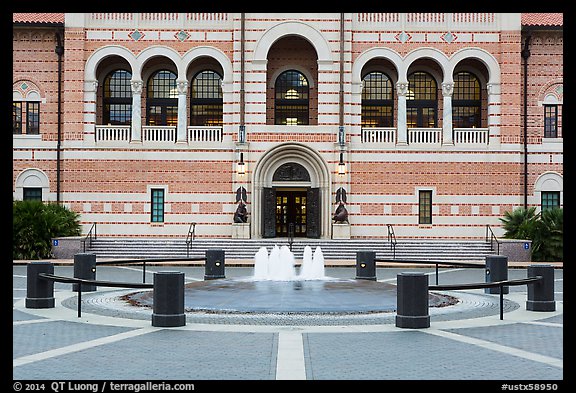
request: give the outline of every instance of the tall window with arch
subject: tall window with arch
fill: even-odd
[[[222,126],[223,122],[223,110],[222,77],[216,72],[209,70],[205,70],[198,73],[193,77],[191,87],[190,108],[190,124],[193,126]]]
[[[481,127],[481,104],[482,100],[480,83],[478,79],[473,73],[467,72],[460,72],[454,75],[454,88],[452,98],[452,116],[454,128],[477,128]]]
[[[371,127],[393,127],[393,104],[394,100],[392,83],[389,77],[384,72],[374,71],[365,75],[363,79],[361,121],[362,128]]]
[[[407,115],[406,119],[408,128],[436,128],[438,123],[437,115],[438,111],[437,84],[434,78],[427,72],[418,71],[413,73],[408,76],[408,92],[406,97],[407,101]]]
[[[309,125],[309,86],[307,78],[301,72],[294,70],[289,70],[280,74],[275,81],[275,98],[274,102],[275,108],[275,125]]]
[[[119,69],[111,72],[105,77],[103,87],[103,123],[113,125],[131,125],[132,106],[131,75],[129,71]]]
[[[178,104],[177,100],[178,94],[176,80],[176,74],[168,70],[160,70],[151,75],[148,81],[147,88],[147,114],[146,121],[147,125],[168,126],[176,126],[177,122]]]

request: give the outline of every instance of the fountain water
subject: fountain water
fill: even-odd
[[[325,278],[324,271],[324,257],[320,248],[321,247],[317,247],[313,255],[310,246],[305,246],[303,258],[299,274],[297,275],[295,269],[295,262],[294,255],[286,245],[279,248],[276,244],[272,249],[269,256],[265,247],[261,247],[255,256],[254,273],[253,279],[258,280],[289,281],[300,280],[316,280]]]
[[[187,311],[204,311],[224,313],[268,313],[272,314],[315,313],[347,314],[383,312],[390,312],[396,310],[396,286],[390,283],[367,280],[342,279],[325,276],[324,256],[319,245],[314,252],[308,245],[304,249],[303,258],[299,273],[296,274],[294,253],[286,246],[279,247],[275,245],[268,254],[267,247],[261,247],[255,255],[254,272],[252,277],[231,279],[208,280],[188,283],[185,289],[185,303]],[[127,298],[133,305],[151,305],[153,291],[134,293]],[[445,296],[430,294],[430,305],[447,303]]]

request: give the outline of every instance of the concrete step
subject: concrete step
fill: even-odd
[[[326,259],[356,259],[356,251],[375,251],[378,258],[393,258],[400,259],[449,261],[460,260],[484,260],[486,255],[496,254],[490,248],[490,244],[483,241],[465,241],[414,239],[398,241],[394,251],[390,243],[384,240],[367,240],[363,239],[355,240],[295,239],[291,246],[296,259],[302,258],[304,246],[309,246],[314,250],[319,245]],[[207,249],[223,249],[227,258],[236,259],[253,259],[256,252],[262,247],[266,247],[269,251],[276,245],[280,246],[289,245],[288,238],[262,239],[195,239],[188,249],[185,239],[140,239],[98,238],[93,241],[87,251],[93,253],[102,258],[172,258],[203,257]]]

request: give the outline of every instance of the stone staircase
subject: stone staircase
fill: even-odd
[[[452,261],[479,261],[484,262],[486,256],[496,254],[495,250],[491,250],[490,244],[482,240],[470,240],[466,241],[452,240],[411,239],[397,241],[394,253],[389,241],[376,239],[340,240],[318,239],[294,239],[292,250],[297,260],[302,258],[304,247],[308,245],[314,251],[319,245],[326,260],[356,260],[356,251],[376,251],[376,258],[406,260]],[[196,238],[188,249],[185,239],[161,239],[113,238],[100,237],[93,240],[86,252],[95,253],[98,258],[120,258],[124,259],[204,257],[206,249],[224,249],[226,259],[236,259],[253,260],[256,253],[260,247],[267,247],[269,252],[274,245],[282,246],[289,245],[288,238],[260,239],[208,239]]]

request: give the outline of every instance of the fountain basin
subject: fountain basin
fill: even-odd
[[[185,285],[185,312],[246,313],[329,313],[348,314],[386,312],[396,312],[396,297],[397,286],[393,284],[367,280],[329,278],[322,280],[304,280],[282,281],[243,279],[224,279],[194,282]],[[152,307],[152,291],[144,291],[128,295],[124,298],[134,305]],[[429,293],[429,307],[441,307],[457,303],[457,299],[448,295]]]

